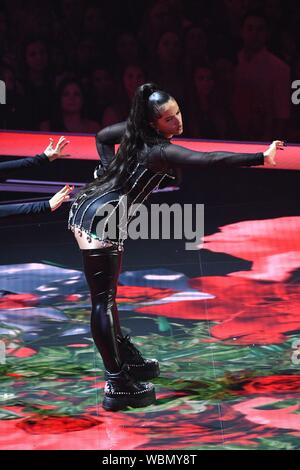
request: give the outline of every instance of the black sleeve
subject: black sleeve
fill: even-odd
[[[95,176],[101,176],[106,169],[109,165],[110,161],[114,158],[115,154],[114,145],[120,143],[126,127],[126,121],[124,121],[111,126],[109,126],[103,129],[96,134],[96,145],[98,153],[101,159],[100,163],[95,170]]]
[[[156,170],[165,171],[170,168],[175,168],[196,166],[200,168],[221,167],[228,167],[251,166],[264,165],[264,156],[262,152],[256,153],[239,153],[218,151],[216,152],[203,152],[195,151],[173,144],[169,144],[162,146],[154,146],[149,153],[148,158],[149,166]]]
[[[9,161],[1,162],[0,165],[0,176],[4,176],[8,173],[19,170],[20,169],[24,169],[41,166],[50,162],[49,158],[43,153],[43,154],[32,157],[25,158]]]
[[[31,215],[51,212],[51,209],[49,201],[42,201],[38,202],[31,203],[9,204],[0,204],[0,218],[19,215]]]

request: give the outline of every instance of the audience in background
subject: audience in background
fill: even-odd
[[[0,127],[5,129],[48,130],[63,132],[95,132],[102,127],[127,118],[133,94],[137,86],[146,80],[154,81],[176,97],[185,115],[185,136],[197,138],[252,140],[270,140],[274,135],[296,142],[300,140],[300,107],[291,103],[292,80],[300,79],[299,55],[300,51],[300,3],[295,1],[268,0],[143,0],[143,5],[137,0],[96,0],[92,1],[76,0],[0,0],[0,79],[5,81],[7,90],[7,104],[0,107]]]

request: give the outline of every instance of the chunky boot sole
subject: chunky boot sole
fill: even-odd
[[[156,399],[155,391],[154,389],[140,395],[140,398],[138,395],[134,396],[133,394],[115,396],[116,397],[109,396],[105,396],[102,404],[103,408],[107,411],[117,411],[122,410],[128,407],[138,408],[151,405],[151,404],[155,403]]]
[[[151,363],[139,365],[131,364],[127,364],[128,368],[128,372],[133,379],[141,381],[157,378],[160,374],[159,362],[152,362]]]

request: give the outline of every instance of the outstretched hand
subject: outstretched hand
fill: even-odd
[[[275,158],[277,150],[280,149],[280,150],[284,150],[284,143],[283,141],[275,140],[277,141],[273,141],[272,143],[267,150],[267,151],[264,152],[264,155],[266,162],[273,166],[276,166],[276,162]]]
[[[62,153],[64,148],[70,143],[70,141],[66,141],[66,139],[63,135],[59,140],[56,146],[54,146],[54,141],[51,137],[50,139],[50,143],[46,149],[45,148],[44,154],[48,157],[50,161],[52,161],[58,158],[70,156],[69,154],[64,154]]]
[[[49,202],[51,209],[52,212],[59,208],[63,203],[64,202],[70,199],[70,198],[69,194],[73,191],[74,187],[74,186],[65,185],[65,186],[50,199]]]

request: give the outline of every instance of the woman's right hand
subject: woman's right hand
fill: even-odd
[[[276,166],[275,156],[276,156],[277,149],[284,150],[284,143],[283,141],[275,140],[277,141],[273,141],[272,143],[267,150],[267,151],[264,152],[264,156],[267,162],[268,163],[273,166]]]
[[[52,212],[59,208],[63,203],[64,202],[70,199],[70,198],[69,194],[73,191],[74,187],[75,186],[72,186],[66,185],[49,200],[50,207]]]

